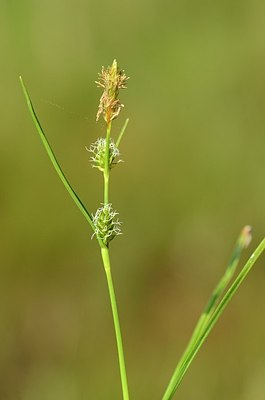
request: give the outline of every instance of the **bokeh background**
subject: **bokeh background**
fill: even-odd
[[[114,279],[117,292],[132,399],[153,400],[160,398],[199,314],[226,264],[238,233],[246,223],[254,227],[254,238],[244,260],[264,236],[265,154],[265,4],[263,0],[172,1],[130,0],[99,1],[85,0],[66,1],[0,0],[1,135],[0,158],[1,189],[0,278],[0,400],[115,400],[121,397],[115,341],[105,278],[96,241],[91,239],[91,231],[54,172],[32,123],[19,85],[18,76],[23,75],[42,124],[66,175],[91,211],[96,210],[102,199],[102,176],[91,168],[85,147],[105,133],[103,122],[94,123],[100,94],[94,82],[102,65],[109,65],[115,56],[131,79],[120,97],[126,106],[113,128],[113,136],[117,134],[126,117],[130,117],[129,126],[121,146],[123,162],[112,172],[111,199],[123,222],[123,234],[111,245]],[[265,260],[263,256],[223,316],[185,378],[176,399],[204,399],[263,400],[265,395],[265,333],[264,304]]]

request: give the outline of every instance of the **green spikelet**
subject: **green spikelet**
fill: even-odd
[[[104,172],[105,163],[106,151],[106,139],[104,138],[99,138],[95,143],[91,144],[90,148],[86,148],[92,155],[90,159],[91,163],[94,168],[98,168],[100,171]],[[121,160],[115,160],[120,154],[119,150],[116,146],[112,139],[110,140],[109,149],[109,167],[110,169],[114,167],[117,163],[121,162]]]
[[[98,209],[93,217],[93,222],[95,226],[95,234],[107,247],[110,241],[114,239],[114,237],[121,234],[120,226],[121,224],[118,220],[114,220],[118,214],[115,210],[114,212],[111,204],[107,204],[102,207]]]

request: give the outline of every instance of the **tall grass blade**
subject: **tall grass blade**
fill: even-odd
[[[86,208],[76,193],[67,179],[55,156],[55,155],[42,128],[35,111],[31,100],[24,83],[21,75],[19,78],[29,111],[43,144],[48,155],[54,167],[62,182],[66,189],[85,218],[87,220],[93,231],[95,231],[95,229],[91,215]]]
[[[210,300],[196,327],[188,346],[176,368],[164,395],[162,400],[170,400],[174,395],[190,365],[199,350],[224,310],[229,303],[239,287],[261,254],[265,249],[265,238],[263,240],[254,252],[227,291],[220,302],[214,310],[213,305],[213,295],[219,293],[218,297],[220,297],[226,279],[230,279],[228,273],[231,263],[228,266],[226,273],[220,281],[212,295]],[[247,232],[243,230],[235,248],[235,251],[240,248],[237,246],[241,243],[244,244],[244,234]],[[242,250],[241,250],[236,257],[239,257]],[[246,242],[248,241],[247,236],[245,236]],[[232,261],[235,260],[232,255]],[[217,299],[214,303],[216,304]]]

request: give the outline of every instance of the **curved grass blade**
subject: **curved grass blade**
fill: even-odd
[[[211,303],[212,296],[208,304],[208,309],[209,315],[202,315],[197,325],[188,346],[176,368],[164,395],[162,400],[171,400],[177,388],[181,382],[191,363],[210,332],[226,307],[254,264],[265,248],[265,238],[254,252],[237,277],[225,294],[220,302],[214,310],[209,307]],[[239,248],[240,243],[245,247],[248,243],[250,239],[247,230],[250,227],[245,227],[240,236],[233,254],[236,255],[236,252]],[[224,281],[224,276],[216,287],[220,289],[222,280]],[[233,261],[233,257],[232,255],[231,261]],[[213,294],[216,292],[216,289]]]
[[[235,272],[241,257],[242,252],[249,244],[251,240],[251,227],[247,225],[242,229],[232,253],[231,257],[224,274],[218,283],[213,292],[194,330],[194,332],[190,340],[190,345],[192,345],[196,339],[200,334],[213,314],[216,305],[221,298],[222,294],[232,278]]]
[[[29,111],[43,144],[48,155],[53,165],[63,184],[70,195],[81,212],[82,213],[94,232],[95,232],[95,228],[93,222],[92,217],[76,193],[67,179],[55,156],[55,155],[42,128],[35,111],[29,95],[26,88],[21,75],[19,78]],[[101,247],[104,247],[103,243],[100,243]]]
[[[208,302],[195,327],[191,337],[181,358],[178,363],[176,368],[169,383],[163,398],[163,400],[168,398],[168,393],[171,393],[172,387],[174,387],[181,367],[185,359],[190,350],[193,346],[196,340],[211,317],[212,314],[217,303],[220,299],[223,292],[225,288],[228,284],[234,274],[240,259],[241,254],[243,249],[250,243],[251,237],[251,229],[249,226],[245,226],[241,232],[239,237],[233,250],[232,255],[226,269],[224,274],[218,283],[213,292]]]
[[[180,384],[191,363],[206,339],[209,334],[215,325],[222,313],[229,303],[241,284],[244,280],[248,274],[259,257],[265,249],[265,238],[263,240],[251,256],[243,268],[240,272],[235,280],[225,294],[223,298],[218,305],[212,316],[210,320],[207,324],[201,335],[196,342],[190,352],[187,356],[181,368],[176,385],[172,394],[168,399],[172,398],[175,391]]]

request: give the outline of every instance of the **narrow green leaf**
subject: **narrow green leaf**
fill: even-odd
[[[251,256],[231,286],[227,291],[222,299],[216,308],[210,320],[207,324],[201,335],[196,342],[187,357],[182,367],[176,383],[175,391],[181,382],[183,378],[194,358],[205,341],[211,331],[234,295],[248,274],[259,257],[265,249],[265,238],[263,240]],[[172,399],[173,395],[167,399]]]
[[[43,144],[48,155],[54,167],[62,182],[66,189],[85,218],[88,222],[94,232],[95,232],[95,228],[93,222],[92,217],[76,193],[67,179],[55,156],[55,155],[42,128],[32,104],[31,100],[24,83],[21,75],[19,78],[29,111]],[[100,243],[101,247],[105,246],[101,243]]]
[[[242,230],[237,241],[232,253],[231,257],[224,274],[218,283],[213,292],[198,322],[193,334],[190,342],[193,343],[195,339],[199,336],[203,329],[206,325],[215,309],[216,305],[221,298],[222,294],[232,278],[235,272],[239,262],[243,249],[247,247],[251,240],[251,226],[245,226]]]
[[[254,252],[248,261],[240,272],[235,280],[225,294],[220,302],[214,310],[210,305],[212,298],[209,301],[207,310],[209,314],[203,314],[196,327],[191,340],[178,365],[172,377],[164,395],[162,400],[170,400],[181,382],[191,363],[217,321],[239,287],[251,269],[254,264],[265,248],[265,238]],[[243,230],[235,248],[231,261],[226,271],[226,275],[230,268],[235,270],[235,265],[233,265],[238,257],[239,258],[242,248],[239,252],[239,246],[245,247],[249,239],[249,237],[244,230]],[[212,295],[220,296],[220,290],[222,291],[225,281],[224,276],[216,287],[220,289],[214,291]],[[229,278],[227,274],[226,279]]]

